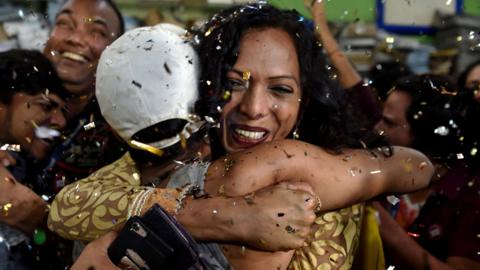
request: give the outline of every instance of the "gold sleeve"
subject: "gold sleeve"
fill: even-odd
[[[58,193],[51,205],[48,221],[49,229],[65,238],[75,240],[91,241],[111,231],[120,229],[130,216],[139,215],[145,211],[147,207],[156,202],[166,209],[169,213],[174,214],[176,210],[177,200],[180,196],[180,192],[174,189],[159,189],[151,187],[142,187],[139,173],[134,162],[128,153],[115,162],[102,168],[88,177],[66,186]]]
[[[359,244],[359,238],[363,215],[364,207],[363,203],[335,211],[325,213],[317,217],[311,233],[312,241],[309,245],[296,250],[288,269],[291,270],[304,270],[317,269],[326,270],[337,269],[342,270],[351,268],[355,254]]]

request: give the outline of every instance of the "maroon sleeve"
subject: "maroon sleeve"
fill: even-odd
[[[480,181],[471,180],[475,183],[471,186],[467,185],[462,195],[462,207],[456,209],[456,213],[450,218],[457,220],[453,222],[455,224],[451,230],[448,241],[449,245],[446,257],[457,256],[468,258],[480,262]]]
[[[359,108],[364,117],[369,120],[369,121],[372,126],[381,119],[382,111],[381,107],[379,103],[375,97],[372,88],[367,84],[365,84],[361,81],[351,88],[346,90],[347,91],[349,100]]]

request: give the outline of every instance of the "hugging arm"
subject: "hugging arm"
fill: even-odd
[[[383,194],[407,193],[428,186],[430,179],[433,174],[433,167],[430,161],[421,153],[412,149],[401,147],[393,147],[393,155],[388,157],[376,150],[358,150],[346,149],[340,154],[332,154],[316,146],[299,141],[287,140],[283,140],[263,144],[239,153],[234,154],[216,162],[211,165],[207,177],[206,188],[212,190],[221,183],[228,194],[233,196],[247,193],[271,184],[283,181],[298,181],[305,182],[311,185],[315,193],[322,200],[322,210],[329,210],[341,208],[361,202]]]
[[[222,242],[240,242],[245,245],[274,251],[294,248],[302,245],[308,233],[308,229],[314,218],[315,200],[311,199],[305,202],[306,198],[313,198],[313,192],[309,186],[303,183],[296,183],[275,185],[258,192],[257,197],[263,203],[253,205],[249,204],[243,196],[233,197],[219,196],[203,199],[186,198],[183,208],[177,209],[181,200],[184,195],[181,189],[168,189],[140,186],[139,172],[136,167],[134,162],[128,154],[112,164],[103,168],[86,178],[66,186],[56,197],[51,207],[48,223],[50,229],[63,237],[70,239],[91,241],[103,235],[112,230],[118,230],[124,225],[129,216],[142,214],[154,204],[158,203],[171,214],[176,216],[179,221],[192,235],[196,240],[206,240]],[[303,229],[304,234],[293,234],[285,235],[283,231],[275,227],[273,220],[277,211],[286,211],[290,213],[289,218],[284,221]],[[257,229],[256,223],[265,223],[263,227]]]

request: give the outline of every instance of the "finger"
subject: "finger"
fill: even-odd
[[[11,166],[12,166],[16,165],[16,161],[8,152],[4,151],[0,151],[0,161],[2,165],[6,167]]]
[[[16,184],[17,181],[16,180],[6,168],[0,166],[0,181],[4,181],[9,183]]]

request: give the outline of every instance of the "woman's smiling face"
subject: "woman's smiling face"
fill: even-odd
[[[300,71],[297,53],[293,42],[289,34],[281,29],[273,28],[249,29],[240,40],[239,53],[238,58],[232,69],[227,74],[228,83],[227,90],[231,91],[231,100],[224,106],[221,116],[221,136],[222,144],[227,152],[236,152],[260,143],[286,138],[296,124],[301,101]]]

